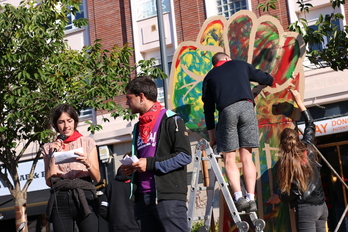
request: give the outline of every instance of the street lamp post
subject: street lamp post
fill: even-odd
[[[162,4],[161,0],[156,0],[157,15],[158,25],[159,38],[160,48],[162,71],[169,77],[168,63],[167,60],[166,46],[165,35],[163,17]],[[164,100],[165,106],[167,109],[168,105],[168,78],[167,78],[163,80]]]

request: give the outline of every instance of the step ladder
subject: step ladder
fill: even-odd
[[[193,221],[204,219],[204,226],[200,228],[200,231],[209,231],[212,221],[212,214],[215,184],[217,180],[233,220],[239,231],[240,232],[245,232],[249,231],[249,225],[246,221],[242,221],[240,215],[246,214],[249,215],[250,219],[253,224],[255,231],[262,232],[265,227],[265,221],[261,219],[258,219],[256,212],[252,212],[248,213],[244,212],[238,212],[228,188],[229,184],[225,182],[216,158],[220,158],[222,156],[215,154],[206,139],[201,139],[197,144],[195,153],[193,170],[192,174],[191,185],[188,208],[188,218],[189,228],[192,228]],[[195,207],[195,203],[197,191],[201,191],[206,189],[207,193],[207,201],[205,214],[204,218],[193,218]],[[198,181],[201,168],[201,160],[203,164],[209,161],[211,168],[208,172],[208,169],[203,166],[202,175],[204,179],[208,173],[209,184],[210,185],[204,184],[205,187],[198,187]],[[215,229],[211,228],[213,232]]]

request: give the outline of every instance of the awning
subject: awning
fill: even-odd
[[[326,135],[339,133],[346,132],[348,131],[348,116],[340,116],[342,117],[338,117],[324,120],[316,121],[314,122],[316,126],[316,136],[322,136]],[[303,124],[299,124],[298,127],[303,131],[305,127],[305,125]]]

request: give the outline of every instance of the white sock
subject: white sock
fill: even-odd
[[[250,200],[254,201],[255,199],[255,194],[249,193],[247,193],[246,196],[247,201],[251,201]]]
[[[238,201],[239,198],[243,197],[242,191],[238,191],[240,192],[235,192],[234,195],[236,201]]]

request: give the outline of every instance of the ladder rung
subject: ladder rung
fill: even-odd
[[[192,220],[193,221],[203,220],[210,219],[210,217],[204,216],[196,216],[198,217],[193,217]]]
[[[201,157],[200,159],[203,161],[208,161],[212,158],[208,156],[209,157]],[[221,158],[221,155],[214,155],[216,159],[219,158]],[[197,160],[198,160],[198,159],[197,158]]]
[[[212,190],[214,190],[214,187],[207,186],[209,187],[197,187],[197,191]],[[196,189],[193,187],[191,187],[191,191],[194,191]]]
[[[214,190],[214,188],[209,186],[205,187],[200,187],[197,189],[201,191],[208,190]]]

